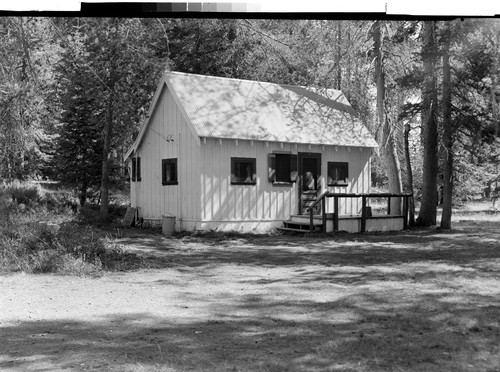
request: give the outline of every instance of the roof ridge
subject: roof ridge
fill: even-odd
[[[188,75],[192,75],[207,78],[215,79],[230,80],[243,82],[254,83],[259,83],[273,85],[284,85],[282,84],[269,82],[267,81],[254,80],[235,78],[229,77],[225,77],[210,75],[197,74],[193,73],[189,73],[177,71],[168,71],[164,73],[167,74]]]
[[[314,90],[313,93],[318,94],[317,90],[323,90],[328,91],[339,92],[344,95],[343,91],[340,89],[321,87],[298,85],[279,83],[275,83],[267,81],[236,78],[228,77],[224,77],[212,75],[206,75],[193,73],[189,73],[178,71],[168,71],[164,74],[190,75],[197,76],[205,78],[217,79],[238,81],[242,82],[255,83],[274,85],[276,85],[284,88],[291,87],[301,88],[306,90],[310,89]],[[329,98],[328,96],[324,98]]]

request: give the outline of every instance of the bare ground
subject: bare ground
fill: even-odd
[[[115,371],[495,371],[500,371],[500,222],[487,219],[480,222],[457,222],[453,231],[420,230],[382,234],[359,234],[303,237],[299,236],[207,235],[168,238],[156,234],[128,229],[116,241],[125,251],[140,252],[149,268],[131,272],[108,273],[100,278],[83,278],[67,276],[18,274],[0,277],[0,371],[110,370]]]

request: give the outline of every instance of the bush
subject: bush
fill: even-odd
[[[32,205],[39,202],[42,198],[43,194],[43,191],[39,185],[34,185],[29,183],[13,182],[5,187],[3,192],[7,195],[10,195],[13,201],[15,201],[17,204]]]
[[[125,254],[115,247],[108,248],[105,233],[91,226],[84,226],[73,223],[58,225],[47,223],[30,223],[28,224],[0,229],[0,272],[22,271],[29,273],[44,273],[48,272],[79,275],[100,275],[103,270],[125,270],[139,267],[142,261],[134,254]]]
[[[58,191],[54,192],[46,192],[45,196],[43,200],[46,205],[48,210],[53,211],[62,211],[69,210],[73,213],[76,213],[78,209],[79,203],[77,199],[72,192],[68,191]]]

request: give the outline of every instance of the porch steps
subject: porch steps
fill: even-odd
[[[310,217],[307,215],[292,215],[289,220],[283,221],[284,227],[276,228],[280,231],[286,232],[303,233],[310,233]],[[321,232],[322,228],[322,220],[321,216],[313,216],[313,232]]]

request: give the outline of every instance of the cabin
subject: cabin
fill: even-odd
[[[165,216],[174,221],[175,231],[215,230],[228,231],[268,231],[275,228],[304,231],[323,230],[361,231],[359,218],[365,216],[365,231],[374,230],[403,229],[402,219],[389,223],[383,221],[371,229],[367,220],[365,195],[370,192],[370,158],[377,143],[342,93],[332,89],[320,89],[167,71],[159,83],[146,118],[135,141],[124,157],[129,164],[131,205],[145,224],[161,224]]]

